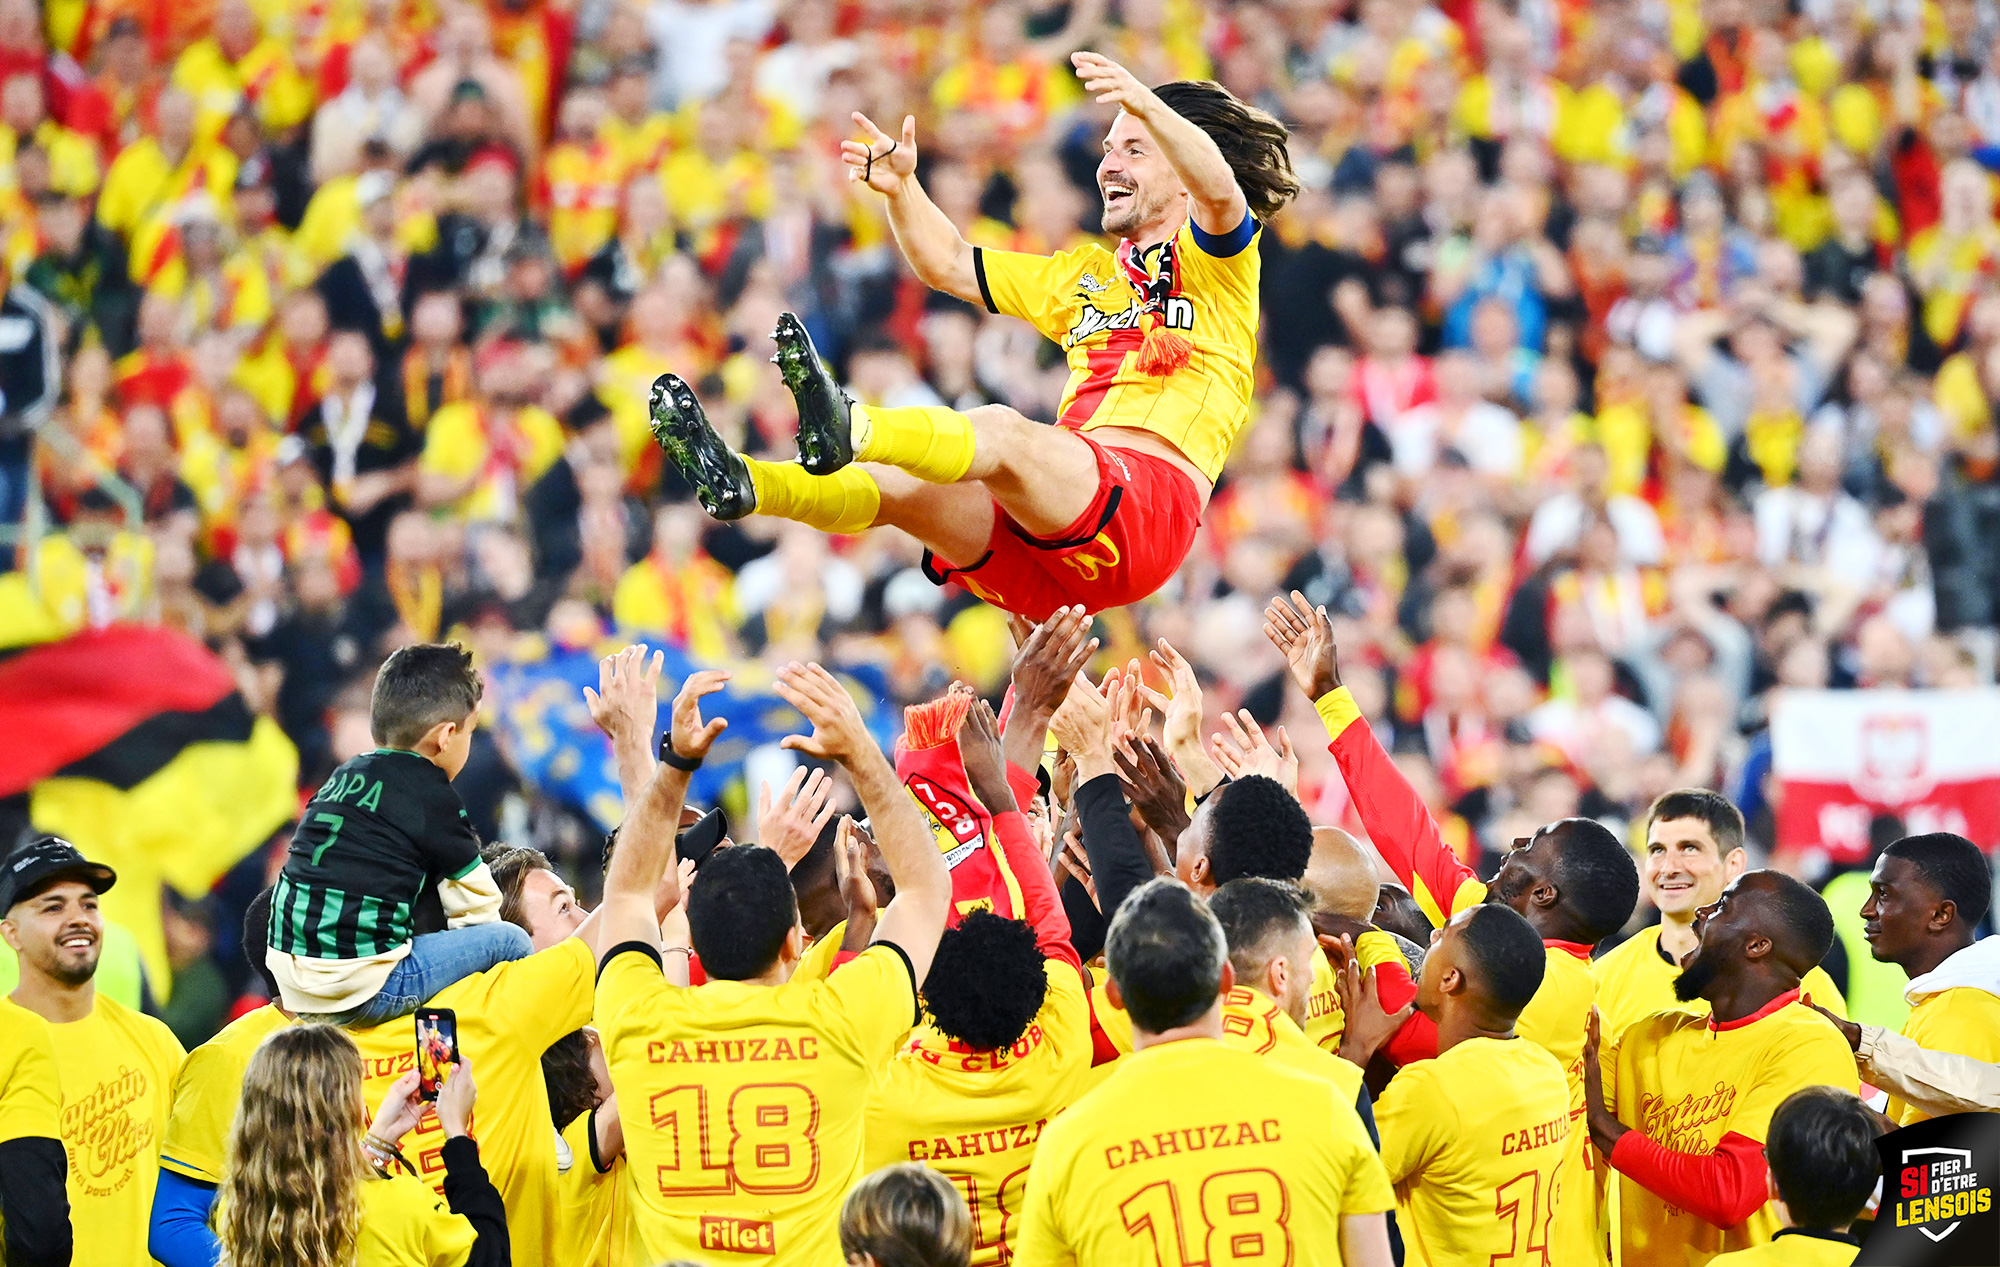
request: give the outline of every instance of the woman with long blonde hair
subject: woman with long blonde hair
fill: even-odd
[[[479,1160],[476,1144],[467,1133],[476,1092],[467,1060],[452,1067],[434,1106],[447,1139],[442,1151],[448,1207],[404,1163],[396,1144],[430,1107],[418,1098],[418,1074],[413,1071],[393,1084],[371,1126],[363,1101],[360,1054],[351,1038],[337,1026],[307,1023],[280,1029],[260,1044],[246,1071],[218,1204],[224,1267],[371,1267],[416,1261],[441,1267],[504,1267],[511,1262],[504,1207]]]

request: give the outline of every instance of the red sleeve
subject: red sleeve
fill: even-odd
[[[1415,1011],[1383,1047],[1383,1053],[1391,1063],[1400,1068],[1412,1063],[1435,1058],[1438,1054],[1438,1033],[1436,1024],[1421,1011]]]
[[[1399,959],[1395,962],[1378,964],[1374,970],[1376,984],[1379,1001],[1386,1012],[1393,1013],[1406,1006],[1414,1003],[1417,991],[1416,985],[1409,974],[1407,964]]]
[[[1454,902],[1466,881],[1478,882],[1473,872],[1447,847],[1428,808],[1380,744],[1345,688],[1339,688],[1315,704],[1331,738],[1329,749],[1334,756],[1372,845],[1416,900],[1440,924],[1456,910]]]
[[[1759,1142],[1734,1131],[1724,1135],[1714,1151],[1702,1155],[1671,1150],[1637,1130],[1629,1130],[1618,1140],[1609,1157],[1611,1165],[1655,1194],[1724,1230],[1741,1224],[1768,1199],[1767,1168]]]
[[[1018,810],[993,816],[993,828],[1021,894],[1025,918],[1036,930],[1039,948],[1045,957],[1062,960],[1081,971],[1081,961],[1071,943],[1071,929],[1047,862],[1037,846],[1025,814]],[[1016,771],[1010,766],[1010,782]],[[1017,803],[1021,790],[1016,786]]]
[[[1118,1060],[1122,1054],[1110,1037],[1104,1030],[1096,1012],[1095,997],[1091,995],[1091,1018],[1090,1027],[1093,1049],[1092,1068]]]

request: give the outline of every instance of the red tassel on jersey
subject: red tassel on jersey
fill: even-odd
[[[940,747],[954,741],[974,698],[970,692],[954,690],[935,700],[907,707],[905,711],[905,732],[902,745],[905,751],[920,751]]]
[[[1151,376],[1164,377],[1186,366],[1191,359],[1193,345],[1187,338],[1167,328],[1157,314],[1147,313],[1140,319],[1145,331],[1135,366],[1140,372]]]

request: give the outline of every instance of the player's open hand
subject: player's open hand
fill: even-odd
[[[847,764],[869,753],[880,754],[851,695],[825,668],[815,663],[801,664],[794,662],[779,669],[774,691],[796,708],[815,728],[810,735],[786,736],[780,746],[821,758]]]
[[[1015,714],[1047,718],[1063,703],[1077,674],[1082,671],[1100,644],[1097,639],[1088,637],[1092,621],[1080,604],[1057,609],[1046,621],[1030,627],[1021,640],[1011,668]]]
[[[858,939],[863,945],[870,938],[877,919],[877,894],[867,868],[867,842],[862,831],[851,817],[842,816],[835,843],[835,858],[837,878],[847,913],[847,930],[843,942],[843,947]]]
[[[720,718],[704,723],[701,715],[700,699],[723,689],[731,676],[727,671],[703,670],[690,675],[672,703],[670,744],[674,753],[689,760],[699,760],[705,757],[729,723]]]
[[[984,699],[974,698],[959,728],[957,742],[970,789],[990,814],[996,815],[1020,809],[1007,776],[1007,759],[1003,748],[999,723],[991,707]]]
[[[833,799],[834,781],[822,770],[797,767],[774,800],[768,780],[761,783],[758,810],[758,843],[777,852],[789,870],[804,858],[837,810]]]
[[[1267,638],[1285,655],[1293,681],[1315,702],[1341,685],[1338,669],[1337,649],[1330,619],[1323,607],[1314,608],[1296,589],[1289,602],[1281,594],[1266,607],[1264,631]]]
[[[917,165],[916,122],[913,114],[904,118],[900,138],[890,136],[861,112],[853,112],[852,119],[864,131],[864,139],[842,141],[842,159],[847,164],[850,181],[858,181],[881,193],[892,194],[905,179],[914,173]]]
[[[1401,1026],[1414,1009],[1408,1005],[1392,1014],[1385,1010],[1379,997],[1379,983],[1373,973],[1365,971],[1349,940],[1341,938],[1344,962],[1337,978],[1344,1016],[1344,1028],[1338,1055],[1363,1069],[1376,1052]]]
[[[1186,808],[1186,782],[1164,747],[1150,735],[1126,736],[1115,744],[1112,755],[1129,798],[1148,827],[1167,845],[1175,844],[1191,820]]]
[[[1232,779],[1254,774],[1269,777],[1279,782],[1295,799],[1298,795],[1298,758],[1283,727],[1277,727],[1277,744],[1272,743],[1246,708],[1234,714],[1225,712],[1222,716],[1224,732],[1214,735],[1214,757],[1219,767]]]
[[[600,661],[598,688],[594,690],[586,686],[584,692],[593,722],[615,743],[634,740],[649,744],[657,721],[659,684],[663,669],[663,652],[653,652],[649,662],[645,645],[632,645]]]
[[[1100,104],[1113,104],[1142,120],[1150,110],[1160,104],[1156,95],[1129,71],[1117,62],[1094,52],[1080,51],[1072,54],[1072,64],[1083,83],[1084,90]]]

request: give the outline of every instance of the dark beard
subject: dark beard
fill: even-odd
[[[1720,973],[1721,961],[1719,957],[1705,956],[1699,947],[1692,960],[1674,980],[1674,994],[1680,1002],[1691,1002],[1703,997],[1703,992],[1713,983]]]

